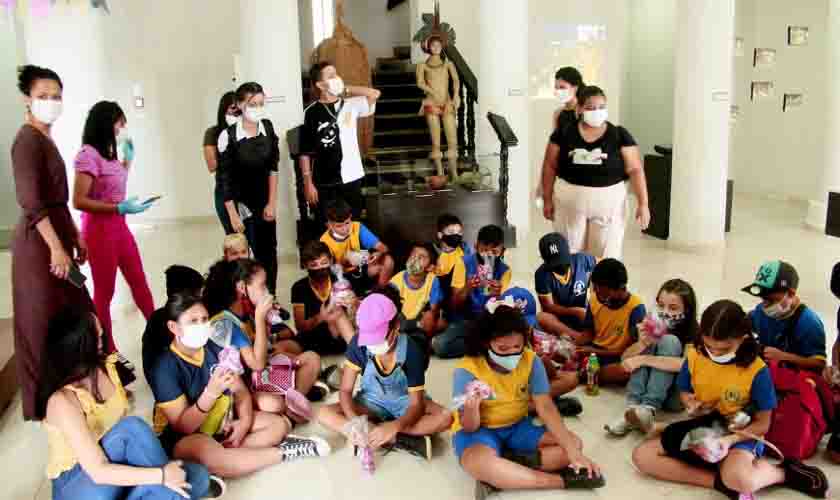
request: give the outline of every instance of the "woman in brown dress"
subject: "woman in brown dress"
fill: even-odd
[[[69,191],[64,161],[50,136],[51,126],[61,114],[63,85],[57,74],[51,70],[34,66],[26,66],[20,69],[18,85],[27,108],[26,122],[18,132],[11,150],[17,201],[21,208],[21,218],[16,226],[12,247],[12,271],[15,347],[18,380],[23,389],[23,413],[26,420],[37,419],[35,408],[40,377],[41,359],[50,318],[67,305],[77,304],[81,308],[93,308],[85,285],[76,286],[68,279],[74,266],[85,262],[86,250],[68,209]]]

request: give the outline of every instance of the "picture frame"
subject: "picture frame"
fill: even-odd
[[[808,45],[809,37],[809,27],[805,26],[788,26],[788,34],[787,38],[788,46],[796,47],[799,46],[804,46]]]
[[[775,95],[774,88],[774,82],[770,81],[753,81],[751,84],[751,101],[755,102],[766,99],[771,98]]]
[[[801,107],[804,103],[804,93],[785,93],[783,97],[783,112],[785,112],[792,108]]]
[[[744,46],[745,48],[745,42],[743,37],[736,37],[734,41],[734,57],[743,57],[745,54]]]
[[[767,68],[775,66],[776,56],[776,49],[768,48],[756,48],[754,51],[754,67],[759,68]]]

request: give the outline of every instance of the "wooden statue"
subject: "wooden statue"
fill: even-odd
[[[326,61],[332,63],[347,85],[372,87],[372,79],[367,50],[363,44],[357,40],[350,29],[344,22],[344,0],[336,0],[336,24],[333,35],[320,43],[313,53],[311,63],[315,64]],[[359,146],[363,158],[373,144],[374,116],[366,118],[361,118],[358,124]]]

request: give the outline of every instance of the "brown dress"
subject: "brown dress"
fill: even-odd
[[[68,281],[56,278],[50,272],[50,250],[35,226],[43,218],[48,217],[66,252],[72,257],[78,233],[68,207],[69,193],[65,165],[56,146],[51,139],[30,125],[24,125],[17,134],[11,150],[17,201],[23,211],[16,227],[12,247],[12,273],[15,345],[15,354],[18,381],[23,391],[23,412],[25,420],[40,419],[36,413],[36,401],[41,369],[41,360],[50,318],[68,304],[77,304],[81,307],[93,307],[87,288],[77,288]]]

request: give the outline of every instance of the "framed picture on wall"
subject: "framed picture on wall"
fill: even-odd
[[[751,85],[751,100],[754,102],[765,99],[772,98],[774,95],[774,83],[771,81],[753,81]]]
[[[734,57],[744,57],[744,48],[745,44],[744,42],[744,38],[740,37],[736,37],[734,44]]]
[[[754,52],[754,67],[761,67],[766,68],[775,66],[776,54],[776,50],[771,48],[756,48]]]
[[[783,111],[787,111],[791,108],[801,107],[804,103],[804,94],[800,93],[785,93],[783,99]]]
[[[809,32],[809,28],[804,26],[788,26],[788,46],[803,46],[808,45]]]

